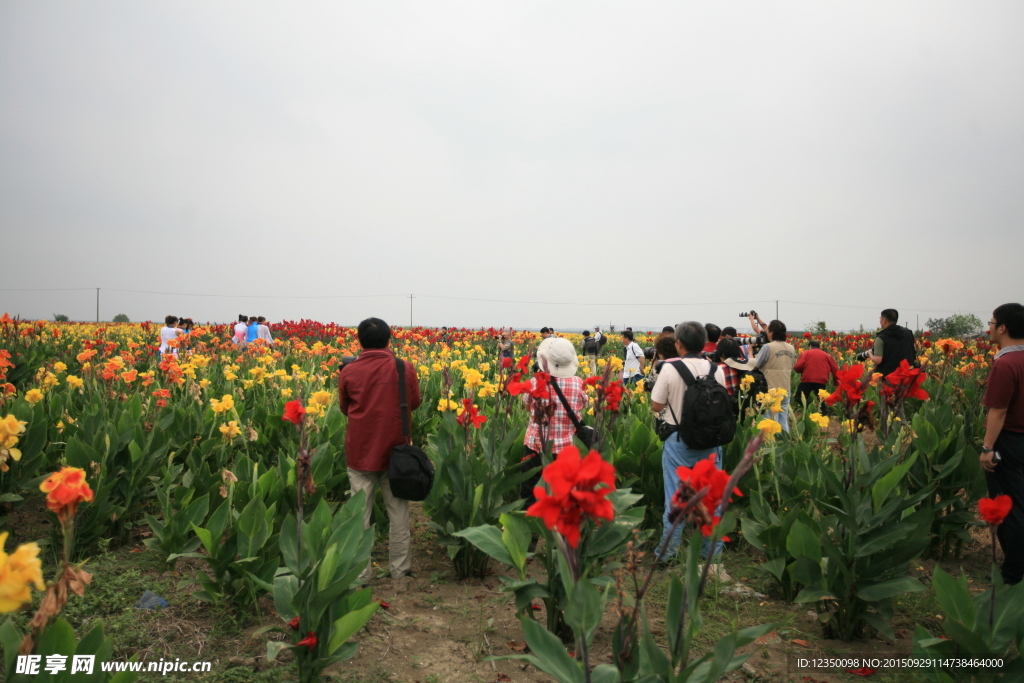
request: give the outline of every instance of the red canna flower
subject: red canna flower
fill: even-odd
[[[902,360],[898,368],[884,378],[889,385],[882,388],[882,393],[887,396],[893,396],[900,392],[902,387],[906,387],[905,392],[906,398],[915,398],[928,401],[930,395],[920,387],[926,379],[926,373],[920,368],[911,367],[907,360]]]
[[[471,424],[478,429],[487,421],[487,417],[478,413],[478,409],[470,399],[462,399],[463,407],[462,411],[456,418],[459,425],[464,426]]]
[[[521,372],[526,372],[529,370],[530,360],[530,355],[525,355],[520,358],[515,367],[515,369]]]
[[[601,382],[601,377],[597,375],[589,377],[584,380],[584,385],[591,386],[596,386]]]
[[[281,419],[284,420],[289,421],[297,425],[301,423],[305,410],[301,401],[297,400],[286,402],[284,414]]]
[[[1012,500],[1009,495],[1004,494],[991,498],[981,498],[978,502],[978,506],[979,512],[986,523],[992,526],[997,526],[1002,523],[1011,510],[1012,506]]]
[[[513,363],[512,359],[508,357],[506,357],[502,359],[502,368],[507,369],[512,367]]]
[[[314,631],[307,632],[307,636],[295,644],[298,646],[305,646],[313,650],[317,645],[317,638]]]
[[[290,628],[297,631],[299,629],[300,621],[300,617],[296,615],[289,623]]]
[[[615,490],[615,470],[611,464],[603,460],[598,452],[592,451],[583,459],[575,446],[567,446],[560,451],[555,460],[544,469],[542,479],[550,485],[550,494],[540,485],[533,490],[538,501],[528,509],[526,514],[541,518],[548,529],[557,530],[572,548],[577,548],[580,538],[580,526],[585,517],[595,520],[602,519],[610,521],[614,520],[614,506],[605,497]]]
[[[699,515],[705,520],[709,519],[710,523],[704,522],[701,526],[701,531],[704,536],[711,536],[714,528],[720,521],[719,509],[725,494],[725,489],[730,478],[728,473],[718,468],[715,463],[716,455],[712,454],[705,459],[698,461],[693,468],[681,466],[677,469],[677,475],[681,484],[686,484],[693,493],[708,487],[708,492],[699,504],[704,514]],[[673,496],[672,502],[673,508],[681,508],[686,502],[686,487],[681,486]],[[732,494],[743,496],[738,488],[734,488]]]
[[[824,400],[830,406],[841,401],[847,408],[851,408],[863,398],[865,387],[861,380],[864,374],[864,364],[857,364],[838,371],[836,375],[837,383],[836,391]]]
[[[615,381],[608,384],[604,389],[607,410],[613,412],[618,412],[624,390],[623,385],[621,381]]]

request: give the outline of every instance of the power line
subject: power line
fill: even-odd
[[[609,303],[524,300],[501,299],[477,297],[464,297],[445,295],[419,294],[416,298],[492,303],[556,306],[623,307],[667,307],[741,305],[768,303],[775,302],[805,306],[838,308],[864,310],[880,310],[884,307],[877,306],[783,300],[753,300],[702,302],[643,302]],[[303,300],[353,299],[376,298],[408,298],[408,294],[317,295],[237,295],[202,293],[163,292],[159,291],[107,288],[103,291],[152,295],[188,297]],[[0,288],[0,291],[14,292],[92,291],[96,288]],[[963,310],[982,311],[982,309],[969,309],[955,308],[945,309],[923,308],[901,305],[901,309],[918,312],[939,313],[955,312]]]

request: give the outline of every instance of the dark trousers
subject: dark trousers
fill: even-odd
[[[806,405],[812,405],[813,399],[817,397],[817,392],[821,389],[825,389],[826,385],[822,383],[801,382],[798,386],[797,393],[797,404],[806,403]]]
[[[1002,430],[995,444],[995,450],[1001,458],[993,472],[986,472],[986,476],[990,497],[1006,494],[1012,498],[1012,507],[1010,513],[997,528],[997,536],[1005,557],[1001,571],[1004,582],[1008,584],[1019,583],[1024,577],[1024,433]]]
[[[524,510],[537,501],[533,492],[541,477],[541,470],[538,470],[535,474],[525,481],[521,483],[520,490],[520,497],[525,499],[526,501],[522,509]],[[526,446],[524,457],[521,462],[521,472],[525,472],[542,466],[542,459],[540,453]]]

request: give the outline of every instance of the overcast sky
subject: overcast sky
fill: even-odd
[[[124,312],[134,321],[176,315],[224,322],[240,313],[354,323],[373,314],[395,324],[409,324],[411,292],[414,324],[576,328],[598,325],[660,326],[690,319],[737,325],[739,311],[755,308],[795,328],[818,319],[835,328],[876,327],[880,307],[896,307],[910,324],[960,311],[986,318],[997,304],[1024,299],[1024,2],[613,2],[82,3],[3,0],[0,9],[0,288],[77,288],[59,292],[0,291],[0,310],[28,317],[94,319],[97,286],[102,320]]]

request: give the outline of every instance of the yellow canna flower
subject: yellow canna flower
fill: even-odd
[[[773,440],[776,434],[780,433],[782,431],[782,427],[780,423],[771,419],[763,419],[757,424],[757,428],[763,431],[768,440]]]
[[[40,591],[46,588],[42,577],[41,562],[38,558],[39,548],[35,542],[20,545],[10,556],[4,550],[9,532],[2,532],[0,536],[0,613],[9,613],[20,609],[23,604],[31,600],[30,584]]]
[[[288,398],[292,396],[293,390],[290,388],[283,388],[280,390],[282,398],[283,397]]]
[[[209,387],[211,383],[209,379],[203,378],[204,379],[200,380],[199,385],[202,389],[205,389]]]
[[[480,371],[485,373],[489,371],[491,367],[489,363],[482,363],[477,367]]]
[[[457,410],[458,406],[457,402],[451,399],[441,398],[439,401],[437,411],[444,412],[453,410]]]
[[[39,389],[33,388],[26,392],[25,397],[24,395],[25,400],[34,405],[43,399],[44,395]]]
[[[818,392],[819,399],[823,400],[829,397],[830,396],[830,392],[829,392],[825,389],[819,389]]]
[[[751,374],[747,374],[742,377],[740,381],[740,386],[741,390],[745,392],[749,390],[751,386],[754,382],[754,376]]]
[[[211,399],[210,402],[212,410],[216,413],[224,413],[234,408],[234,401],[232,395],[226,393],[221,400],[215,399]]]
[[[484,398],[491,397],[496,395],[497,389],[496,385],[492,383],[487,382],[483,382],[480,387],[477,394],[480,398]]]
[[[483,379],[482,373],[471,368],[463,367],[462,371],[465,382],[466,389],[472,389],[480,385]]]
[[[823,415],[819,413],[812,413],[809,417],[810,420],[816,424],[823,430],[829,429],[828,428],[830,421],[828,417]]]
[[[58,373],[62,373],[66,371],[67,367],[65,363],[59,361],[54,364],[54,370]]]
[[[311,398],[305,407],[306,414],[314,417],[318,417],[322,415],[326,412],[326,407],[322,404],[316,401]],[[321,393],[327,393],[326,391]]]
[[[313,393],[310,400],[320,405],[325,406],[330,404],[333,399],[333,393],[322,390]]]
[[[236,421],[232,420],[225,424],[220,425],[219,430],[226,440],[230,440],[240,435],[241,431]]]
[[[431,369],[435,372],[440,372],[444,369],[442,364],[438,362],[434,362],[431,367]]]
[[[419,373],[421,377],[425,377],[429,376],[430,372],[430,368],[425,365],[421,365],[418,369]]]

